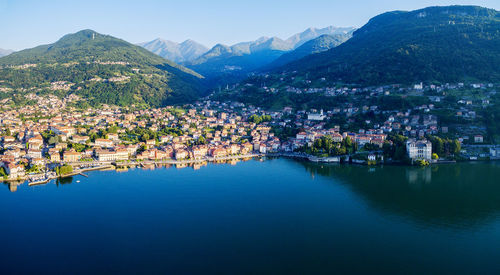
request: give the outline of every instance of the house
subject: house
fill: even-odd
[[[34,158],[36,159],[32,159],[31,162],[31,163],[40,167],[41,167],[45,166],[46,162],[46,159],[42,158]]]
[[[129,158],[129,154],[127,150],[125,149],[117,149],[116,151],[106,150],[96,150],[95,154],[99,161],[111,161],[126,160]]]
[[[14,142],[15,140],[15,138],[11,136],[4,136],[3,138],[3,142],[5,143]]]
[[[95,141],[95,145],[98,146],[105,148],[109,148],[113,147],[113,142],[111,140],[107,139],[96,139]]]
[[[206,156],[208,152],[208,148],[205,146],[194,146],[192,150],[192,158],[195,159],[201,159]]]
[[[161,136],[160,139],[160,143],[165,143],[169,142],[172,138],[172,136]]]
[[[210,154],[215,158],[226,157],[227,155],[227,151],[225,149],[221,148],[215,148],[213,149],[212,149]]]
[[[483,143],[484,139],[482,135],[475,135],[474,138],[474,142],[477,143]]]
[[[27,143],[29,148],[39,149],[43,144],[43,138],[40,136],[35,136],[37,137],[30,138]]]
[[[82,144],[87,143],[85,142],[90,139],[89,138],[88,136],[83,136],[76,135],[72,136],[72,139],[74,143],[78,143]]]
[[[337,133],[333,133],[332,135],[331,133],[332,140],[335,142],[342,142],[343,138],[341,134]]]
[[[407,153],[409,158],[412,160],[425,160],[430,161],[432,158],[432,144],[430,141],[426,140],[421,140],[409,139],[406,144]]]
[[[169,154],[165,151],[159,150],[154,150],[155,154],[155,157],[154,158],[159,160],[163,159],[167,159],[170,158]]]
[[[376,161],[376,155],[374,154],[369,154],[367,158],[369,162],[370,161]]]
[[[240,150],[240,146],[239,146],[236,144],[232,144],[230,145],[226,148],[227,150],[227,154],[230,155],[234,155],[238,154]]]
[[[41,150],[29,149],[27,155],[29,158],[33,159],[38,158],[42,158],[42,152]]]
[[[66,149],[67,147],[67,143],[57,143],[54,148],[58,150]]]
[[[179,149],[175,151],[175,158],[178,160],[187,159],[189,155],[187,151],[183,149]]]
[[[63,158],[65,162],[75,162],[79,161],[81,157],[81,153],[76,152],[76,151],[72,149],[68,151],[65,151],[63,154]]]
[[[49,154],[51,163],[52,162],[59,162],[61,161],[61,157],[59,152],[57,151],[55,152],[50,152]]]
[[[108,133],[108,135],[107,135],[109,140],[116,141],[118,142],[119,140],[119,135],[115,133]]]
[[[322,109],[320,112],[321,113],[309,113],[308,116],[308,120],[315,121],[322,121],[326,118],[326,114],[325,116]]]
[[[249,142],[245,142],[247,143],[242,144],[241,152],[242,154],[246,154],[251,153],[253,149],[253,145]]]
[[[259,147],[259,152],[264,154],[268,152],[269,151],[269,147],[264,143],[261,143]]]
[[[138,146],[136,145],[129,145],[125,147],[127,148],[126,149],[129,155],[130,156],[135,155],[138,149]]]
[[[20,178],[25,176],[25,169],[23,165],[11,163],[8,163],[3,165],[4,168],[6,173],[8,174],[9,179],[15,179]]]
[[[129,158],[129,153],[127,149],[116,149],[115,152],[115,160],[119,161],[122,160],[128,160]]]

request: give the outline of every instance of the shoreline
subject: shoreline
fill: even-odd
[[[2,183],[17,183],[20,185],[28,182],[29,186],[43,185],[55,179],[72,177],[78,175],[87,176],[82,173],[94,171],[127,169],[134,167],[140,167],[145,168],[152,165],[184,165],[208,163],[215,163],[225,161],[247,159],[267,157],[274,158],[280,158],[297,159],[314,163],[329,164],[342,164],[351,165],[374,166],[388,165],[401,166],[406,166],[410,167],[415,165],[398,162],[377,162],[369,165],[368,161],[351,160],[349,155],[328,157],[318,157],[311,155],[295,153],[256,153],[254,154],[238,155],[218,158],[208,157],[201,159],[196,159],[176,160],[172,159],[164,160],[152,160],[140,161],[132,160],[120,162],[113,161],[99,162],[91,162],[101,166],[79,169],[68,174],[50,177],[45,180],[37,182],[29,182],[29,176],[16,179],[0,179]],[[431,165],[448,164],[453,164],[467,162],[471,163],[478,162],[483,162],[496,161],[500,159],[489,159],[487,160],[468,160],[460,161],[452,160],[434,161],[430,163]],[[72,166],[76,166],[84,164],[88,164],[88,162],[79,162],[77,163],[64,163]]]

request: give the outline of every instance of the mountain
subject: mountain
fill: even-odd
[[[287,39],[286,42],[294,46],[294,48],[298,48],[305,43],[311,40],[324,35],[338,36],[342,36],[347,35],[351,36],[355,29],[356,28],[350,27],[338,27],[331,26],[324,28],[320,29],[316,28],[310,28],[301,33],[296,34]]]
[[[230,46],[219,44],[198,58],[192,61],[183,63],[186,66],[213,80],[212,82],[218,82],[218,79],[224,79],[224,81],[231,79],[240,79],[244,77],[249,73],[254,72],[266,66],[277,59],[284,54],[295,49],[308,41],[324,34],[348,36],[353,32],[354,28],[344,28],[329,27],[321,29],[310,28],[301,33],[292,36],[286,40],[275,37],[262,37],[254,41],[240,43]]]
[[[285,66],[284,72],[298,71],[298,75],[308,75],[312,79],[326,78],[328,82],[339,82],[372,85],[396,83],[410,83],[424,81],[454,82],[465,81],[500,81],[500,20],[500,13],[495,10],[474,6],[449,6],[445,7],[431,7],[410,12],[400,11],[388,12],[372,18],[366,25],[354,32],[353,37],[339,46],[328,51],[308,56]]]
[[[275,68],[282,66],[286,64],[302,58],[309,55],[322,52],[327,51],[343,43],[348,40],[352,36],[352,32],[347,32],[349,33],[345,33],[334,35],[322,35],[303,44],[294,50],[286,53],[282,55],[277,59],[264,68],[268,69]]]
[[[152,41],[138,44],[140,46],[160,56],[173,61],[177,63],[188,62],[193,60],[199,57],[208,51],[209,49],[202,45],[192,40],[187,40],[181,43],[178,43],[158,38]]]
[[[188,69],[123,40],[89,30],[85,30],[72,34],[68,34],[53,44],[45,45],[13,53],[0,59],[0,79],[5,80],[0,84],[21,93],[29,91],[55,93],[59,95],[74,94],[81,96],[84,100],[92,104],[105,103],[123,105],[140,104],[152,106],[161,106],[167,104],[192,100],[198,97],[202,91],[202,84],[200,75]]]
[[[10,50],[0,49],[0,57],[6,56],[14,52],[15,51]]]
[[[215,46],[205,54],[193,61],[185,63],[186,66],[209,78],[213,78],[222,74],[242,74],[253,71],[274,60],[292,48],[279,38],[262,38],[252,42],[248,42],[240,43],[230,47],[225,45],[219,44]]]

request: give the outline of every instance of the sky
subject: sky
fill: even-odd
[[[457,0],[453,1],[443,0],[342,0],[248,0],[244,1],[230,0],[144,0],[137,1],[116,0],[0,0],[0,48],[18,50],[55,42],[63,35],[85,29],[91,29],[100,33],[107,34],[135,43],[161,38],[177,42],[191,39],[210,47],[218,43],[229,45],[244,41],[251,41],[263,36],[286,38],[310,27],[343,26],[361,27],[372,17],[384,12],[396,10],[412,10],[432,6],[455,5],[477,5],[500,10],[500,0],[465,1]]]

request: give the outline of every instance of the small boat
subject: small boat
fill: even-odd
[[[80,180],[77,180],[76,183],[80,183]]]

